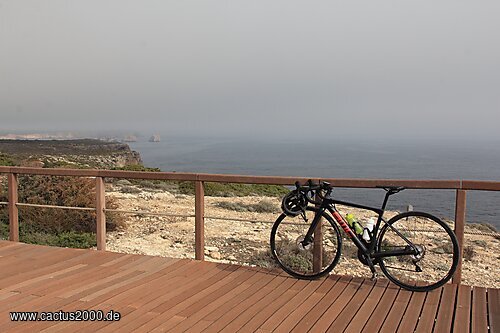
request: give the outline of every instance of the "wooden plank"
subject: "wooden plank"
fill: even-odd
[[[2,249],[2,248],[6,247],[15,246],[21,246],[23,245],[16,243],[18,242],[14,242],[7,240],[0,240],[0,254]]]
[[[463,180],[462,183],[462,189],[467,190],[481,190],[496,191],[500,191],[500,182],[496,181],[489,181],[467,180]]]
[[[218,289],[223,287],[234,280],[238,280],[239,277],[245,273],[245,270],[234,266],[219,272],[211,279],[204,280],[181,293],[166,302],[164,302],[155,308],[154,308],[149,312],[158,313],[164,313],[174,308],[179,309],[179,305],[185,303],[188,299],[190,303],[198,301],[203,302],[202,299]],[[179,312],[185,309],[186,308],[181,308]]]
[[[207,326],[206,332],[218,332],[229,324],[245,311],[256,304],[270,292],[279,286],[287,280],[288,278],[271,276],[267,280],[268,283],[264,285],[261,289],[254,292],[251,296],[228,311],[219,318],[212,323],[208,328]]]
[[[69,272],[81,269],[85,267],[85,265],[81,264],[73,266],[72,266],[53,272],[31,279],[22,281],[16,284],[8,286],[9,287],[4,288],[5,290],[16,291],[27,286],[33,285],[45,280],[54,278],[55,277],[65,274]]]
[[[244,281],[236,287],[210,303],[199,309],[198,304],[197,304],[182,311],[177,315],[185,319],[177,325],[173,325],[169,331],[176,332],[183,332],[188,330],[195,325],[207,315],[212,312],[222,307],[232,308],[232,304],[237,304],[247,298],[244,296],[251,294],[254,290],[258,290],[259,282],[262,280],[256,271],[248,270],[249,274],[253,274],[250,278]]]
[[[471,317],[470,319],[471,307],[472,291],[469,286],[459,285],[457,292],[457,299],[455,309],[455,316],[453,322],[453,333],[465,333],[470,332],[470,325]]]
[[[347,179],[322,178],[321,181],[326,181],[332,184],[332,186],[339,187],[366,188],[375,188],[381,186],[403,186],[407,188],[424,189],[461,189],[461,182],[458,180],[413,180],[391,179],[359,179],[355,178]]]
[[[181,322],[184,317],[179,315],[182,311],[186,311],[190,312],[190,308],[195,304],[205,306],[211,304],[220,292],[224,293],[232,289],[255,274],[255,272],[240,268],[234,273],[224,278],[225,281],[221,281],[211,286],[199,293],[190,297],[184,301],[179,303],[174,307],[168,311],[162,313],[155,321],[156,321],[155,325],[159,323],[151,332],[163,332],[171,329],[173,325],[176,325]],[[148,325],[141,326],[140,328],[148,331],[155,326],[148,323]],[[241,275],[236,276],[237,272]]]
[[[342,311],[338,317],[333,321],[328,330],[328,332],[334,332],[338,330],[345,330],[355,315],[366,299],[368,295],[372,290],[376,282],[365,279],[361,285],[352,299]]]
[[[44,297],[39,297],[32,300],[21,305],[12,307],[7,311],[27,311],[26,309],[30,309],[28,311],[36,311],[41,308],[48,304],[53,304],[60,300],[54,297],[46,296]],[[13,328],[15,329],[18,325],[19,326],[26,324],[22,322],[11,322],[9,317],[5,315],[5,321],[0,326],[0,332],[5,332]],[[58,311],[58,309],[53,311]]]
[[[415,330],[417,322],[422,310],[423,305],[427,295],[423,292],[413,292],[410,301],[401,321],[397,331],[401,333],[412,332]]]
[[[440,302],[435,325],[434,332],[451,332],[452,326],[452,322],[455,308],[455,304],[457,289],[457,285],[453,284],[445,284],[443,287],[443,291]]]
[[[201,173],[196,175],[196,179],[200,181],[209,182],[237,183],[250,184],[264,184],[287,185],[293,185],[297,181],[303,184],[307,182],[310,179],[314,179],[314,177],[294,177],[272,176],[229,175],[230,174],[205,174]]]
[[[182,281],[184,272],[192,269],[196,267],[202,274],[206,274],[208,270],[204,267],[197,267],[196,263],[189,262],[185,265],[179,266],[174,270],[165,274],[166,273],[159,272],[155,274],[151,274],[145,278],[132,281],[121,287],[118,293],[114,293],[114,296],[106,298],[101,301],[111,304],[120,304],[126,301],[129,302],[138,301],[142,299],[146,302],[149,302],[153,299],[157,298],[167,288],[172,288],[176,282]],[[95,297],[85,298],[83,300],[87,300]],[[135,295],[133,299],[131,295]]]
[[[172,295],[168,296],[163,296],[154,300],[151,304],[147,304],[143,306],[138,309],[135,309],[127,315],[128,321],[125,321],[107,328],[102,331],[104,332],[108,332],[115,331],[118,327],[120,331],[148,331],[162,323],[152,322],[152,320],[158,319],[159,315],[157,312],[151,312],[150,310],[156,306],[160,305],[166,300],[172,299]],[[212,281],[217,278],[221,277],[220,272],[212,277]],[[145,315],[151,315],[154,317],[149,320],[145,320]],[[179,284],[182,284],[183,280],[179,280]],[[143,327],[144,325],[148,325],[148,327]]]
[[[447,284],[432,293],[410,293],[380,279],[375,285],[356,279],[349,283],[349,278],[336,276],[317,281],[298,280],[253,268],[186,260],[170,260],[162,258],[119,254],[86,250],[56,249],[18,243],[21,247],[5,245],[5,250],[13,256],[0,257],[0,275],[6,275],[0,282],[8,282],[0,291],[0,311],[66,311],[85,308],[118,310],[127,315],[119,322],[108,323],[9,322],[8,317],[0,318],[0,332],[36,331],[61,332],[78,330],[82,332],[147,331],[195,332],[199,331],[282,332],[324,331],[329,328],[336,331],[393,332],[397,331],[446,332],[452,328],[456,332],[469,332],[470,327],[477,332],[498,330],[500,305],[499,290],[475,287],[472,294],[470,287]],[[31,264],[36,265],[34,271],[29,271]],[[36,258],[43,258],[40,264]],[[28,295],[34,293],[42,296]]]
[[[170,276],[177,276],[178,269],[183,269],[184,266],[190,267],[193,263],[187,260],[181,260],[166,269],[169,271],[161,270],[157,272],[144,272],[137,276],[126,281],[124,281],[96,291],[82,298],[82,300],[87,302],[95,300],[99,302],[104,302],[114,297],[133,291],[133,289],[150,283],[156,279],[165,278],[165,284],[168,284],[172,280]],[[150,290],[150,292],[155,292],[159,290]]]
[[[235,272],[225,278],[225,281],[221,281],[220,287],[216,284],[215,284],[204,290],[206,295],[201,293],[197,295],[193,299],[195,303],[184,309],[178,312],[178,315],[184,318],[189,317],[216,302],[222,297],[227,296],[225,294],[234,295],[235,289],[242,285],[245,286],[245,282],[255,275],[257,272],[241,267]],[[248,287],[247,283],[246,287]]]
[[[310,281],[303,280],[299,280],[288,290],[284,294],[284,299],[288,299],[288,301],[273,313],[266,313],[267,320],[259,327],[265,331],[272,331],[282,323],[291,312],[301,304],[309,295],[313,293],[321,287],[310,283]]]
[[[471,328],[471,333],[487,332],[488,328],[487,316],[486,293],[486,288],[480,287],[474,287],[472,290],[472,305]]]
[[[266,295],[256,303],[252,306],[247,309],[219,332],[224,332],[231,333],[236,331],[236,330],[240,331],[243,326],[253,320],[254,316],[261,311],[268,311],[267,305],[275,299],[280,298],[296,281],[291,278],[285,278],[284,282],[277,287],[273,289]],[[278,277],[279,280],[283,277]]]
[[[214,283],[229,273],[224,265],[216,265],[212,263],[202,262],[194,262],[196,266],[201,267],[203,266],[208,267],[208,271],[197,270],[202,272],[201,274],[190,279],[180,277],[176,282],[175,287],[156,292],[155,297],[146,304],[128,314],[128,320],[122,322],[116,323],[111,327],[109,326],[99,331],[106,332],[111,332],[116,330],[125,331],[134,331],[144,324],[147,324],[142,319],[145,313],[152,312],[152,310],[161,307],[167,307],[173,303],[178,302],[182,299],[181,294],[187,291],[192,290],[202,283],[210,284]],[[126,302],[122,301],[116,305],[128,305]],[[156,316],[158,316],[158,312],[155,310]],[[108,300],[106,303],[110,303]]]
[[[368,296],[359,310],[355,315],[345,330],[345,333],[357,333],[361,332],[364,327],[369,320],[371,315],[382,298],[389,282],[385,279],[378,279],[375,285]]]
[[[319,179],[313,177],[257,176],[243,175],[180,173],[176,172],[153,172],[110,170],[82,169],[46,168],[12,167],[0,166],[0,173],[32,175],[70,176],[79,177],[94,177],[161,180],[203,181],[208,182],[259,184],[293,185],[297,180],[303,184],[309,179],[313,179],[316,183]],[[322,180],[327,181],[338,187],[362,187],[373,188],[377,186],[405,186],[409,188],[444,189],[485,190],[491,190],[496,191],[500,190],[500,182],[496,181],[452,180],[414,180],[392,179],[361,179],[355,178],[351,179],[323,178]]]
[[[14,296],[7,298],[3,299],[0,303],[0,312],[3,312],[13,308],[17,306],[21,306],[26,303],[30,302],[34,299],[40,298],[38,296],[21,294],[22,293],[14,293],[13,292]],[[0,322],[1,324],[2,320],[7,320],[7,318],[0,318]]]
[[[254,276],[255,281],[250,284],[245,290],[231,298],[218,307],[210,309],[201,315],[201,319],[197,318],[193,318],[193,322],[196,319],[197,322],[193,325],[187,325],[189,331],[196,331],[196,327],[203,326],[206,328],[224,315],[238,306],[252,296],[256,291],[260,290],[268,284],[272,280],[276,278],[276,276],[256,272]],[[191,321],[191,318],[188,319]]]
[[[443,291],[442,287],[427,293],[426,299],[419,318],[415,332],[421,332],[423,333],[428,332],[432,332],[434,325],[436,321],[437,312],[440,302]]]
[[[488,311],[490,331],[493,332],[500,332],[500,289],[495,289],[490,288],[487,289],[488,305]]]
[[[333,303],[340,293],[350,280],[349,277],[342,278],[339,276],[334,276],[329,278],[312,294],[322,298],[312,307],[308,313],[303,313],[301,318],[292,330],[295,332],[303,332],[308,330],[312,325],[318,319],[331,303]],[[278,309],[284,304],[288,302],[290,298],[295,294],[291,294],[286,297],[282,296],[270,305],[267,313],[263,312],[259,313],[260,319],[258,315],[247,324],[248,330],[243,327],[243,331],[251,332],[255,331],[264,322]]]
[[[380,332],[384,332],[391,333],[396,332],[409,303],[413,292],[401,289],[398,294],[386,318],[376,318],[372,316],[371,320],[382,320],[384,321],[381,327]]]
[[[33,267],[29,271],[25,271],[19,272],[10,276],[0,279],[0,288],[8,288],[21,282],[26,283],[40,281],[40,278],[50,278],[52,272],[58,272],[67,269],[71,267],[75,267],[74,270],[87,265],[82,264],[70,259],[68,260],[61,259],[57,262],[53,264],[54,260],[51,260],[49,264],[43,260],[33,263]],[[59,256],[54,255],[55,258],[59,258]]]
[[[66,271],[64,274],[59,274],[55,277],[50,276],[41,283],[39,281],[20,287],[13,289],[15,291],[28,293],[39,296],[43,296],[48,294],[52,291],[57,291],[64,286],[65,287],[69,286],[72,287],[74,283],[84,280],[91,279],[93,275],[104,269],[102,268],[93,267],[91,268],[83,264],[79,269],[71,270]]]
[[[311,329],[312,332],[316,331],[323,332],[327,331],[333,321],[338,317],[342,310],[351,300],[361,285],[364,279],[358,278],[353,278],[350,282],[345,288],[336,300],[316,322]]]

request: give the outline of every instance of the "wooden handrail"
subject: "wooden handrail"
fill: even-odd
[[[12,167],[0,166],[0,173],[9,173],[29,175],[76,176],[83,177],[98,177],[155,180],[170,180],[216,182],[256,184],[283,185],[293,185],[296,181],[305,182],[310,179],[318,181],[322,180],[330,182],[333,186],[353,188],[374,188],[378,186],[404,186],[408,188],[421,189],[454,189],[496,191],[500,191],[500,181],[452,180],[423,180],[389,179],[328,178],[308,177],[276,176],[257,176],[224,174],[188,173],[166,172],[153,172],[133,171],[111,170],[87,169],[63,169],[16,167]]]
[[[443,189],[456,190],[455,225],[455,232],[459,243],[460,253],[463,253],[463,246],[466,211],[466,191],[472,190],[489,191],[500,191],[500,181],[454,180],[417,180],[395,179],[359,179],[303,177],[268,176],[260,176],[221,174],[162,172],[125,171],[119,170],[79,169],[60,169],[0,166],[0,172],[8,175],[9,192],[8,196],[9,200],[8,204],[10,231],[10,240],[19,241],[18,204],[17,188],[18,184],[18,175],[36,175],[86,177],[95,177],[96,181],[97,245],[98,250],[105,250],[106,234],[104,178],[118,178],[156,180],[191,181],[195,183],[195,259],[204,260],[204,182],[238,183],[253,184],[284,185],[292,185],[297,181],[303,183],[312,178],[315,182],[328,181],[335,187],[356,188],[374,188],[382,186],[404,186],[411,189]],[[460,284],[461,274],[461,260],[452,282]]]

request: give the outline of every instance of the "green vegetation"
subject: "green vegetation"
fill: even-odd
[[[20,207],[19,211],[20,225],[20,240],[29,243],[73,247],[90,247],[95,246],[96,215],[94,211],[69,210],[50,208]],[[19,201],[34,204],[45,204],[61,206],[84,207],[94,207],[95,187],[93,179],[87,178],[39,176],[22,176],[19,183]],[[107,217],[107,230],[114,230],[124,226],[124,221],[121,215],[109,213]],[[5,209],[0,211],[1,230],[2,237],[8,237],[8,220],[7,213]],[[111,198],[107,198],[106,207],[113,209],[119,207]],[[0,201],[6,201],[5,195],[0,196]]]
[[[16,164],[15,159],[11,156],[7,154],[0,153],[0,166],[15,166]]]
[[[247,204],[235,202],[231,202],[221,201],[215,203],[216,206],[224,209],[241,212],[247,212],[270,213],[277,213],[281,210],[272,202],[268,200],[262,200],[257,203],[253,204]]]
[[[27,230],[21,224],[20,229],[20,241],[26,243],[51,246],[77,248],[90,248],[96,246],[96,237],[94,233],[81,233],[73,231],[63,232],[57,234],[45,232]],[[3,222],[0,225],[0,239],[9,239],[9,227],[7,223]]]
[[[269,269],[277,268],[279,267],[276,261],[272,255],[270,249],[264,251],[260,251],[256,253],[249,258],[249,263],[252,265]]]
[[[145,165],[137,164],[130,164],[132,165],[128,165],[121,167],[116,167],[112,169],[115,170],[132,171],[151,172],[158,172],[162,171],[158,168],[153,168],[143,166]]]
[[[87,166],[68,162],[66,161],[52,161],[48,159],[45,159],[41,162],[43,162],[43,168],[61,168],[80,169],[87,169],[91,167]]]
[[[277,185],[251,184],[221,183],[205,182],[205,195],[208,196],[231,197],[244,196],[262,196],[281,197],[290,191],[283,186]],[[195,191],[193,182],[179,182],[179,191],[184,194],[194,195]]]

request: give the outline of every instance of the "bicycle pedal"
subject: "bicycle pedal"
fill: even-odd
[[[370,280],[372,281],[376,281],[378,277],[378,274],[376,273],[372,273],[372,276]]]

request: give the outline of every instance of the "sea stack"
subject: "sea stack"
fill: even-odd
[[[158,134],[154,134],[156,135],[151,136],[149,140],[149,142],[160,142],[161,140],[160,141],[160,136]]]

